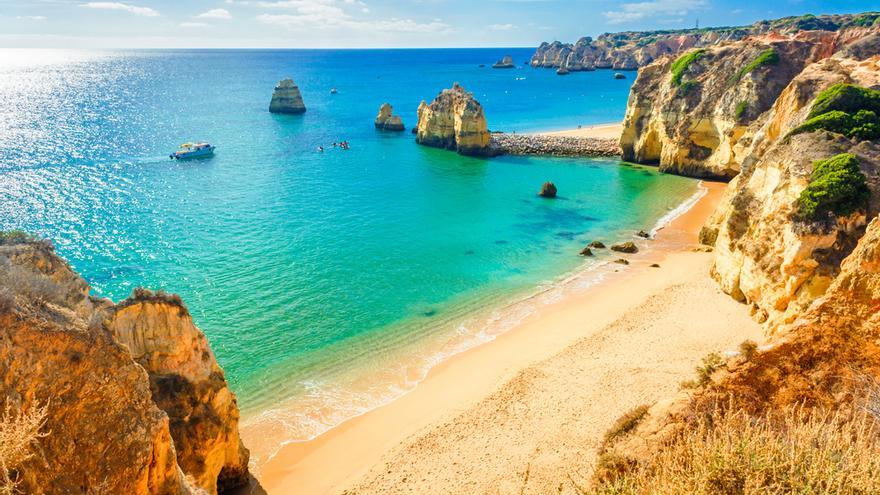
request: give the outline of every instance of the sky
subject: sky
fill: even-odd
[[[877,0],[643,0],[625,1],[599,0],[106,0],[0,0],[0,48],[55,48],[288,47],[294,48],[442,47],[536,46],[542,41],[573,41],[582,36],[627,30],[673,29],[700,26],[746,25],[758,20],[810,13],[853,13],[880,9]]]

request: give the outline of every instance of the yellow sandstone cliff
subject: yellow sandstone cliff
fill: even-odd
[[[476,99],[456,82],[451,89],[445,89],[429,104],[422,102],[418,109],[418,122],[416,130],[416,139],[419,144],[453,150],[465,155],[487,155],[492,154],[486,119],[482,107]]]

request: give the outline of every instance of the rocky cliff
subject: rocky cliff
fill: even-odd
[[[486,119],[482,107],[476,99],[456,82],[451,89],[445,89],[429,104],[422,102],[418,109],[418,122],[416,130],[416,141],[423,145],[455,150],[462,154],[482,156],[493,154]]]
[[[770,33],[789,35],[799,32],[813,30],[835,31],[852,27],[868,27],[875,23],[880,14],[876,13],[790,17],[769,21],[760,21],[750,26],[632,32],[605,33],[595,38],[583,37],[575,43],[545,42],[538,47],[530,62],[533,67],[564,68],[570,71],[592,70],[606,68],[621,70],[632,70],[643,67],[664,56],[675,55],[694,48],[705,48],[748,37]]]
[[[405,127],[400,116],[393,114],[393,107],[388,103],[384,103],[380,108],[376,118],[373,123],[377,129],[393,131],[404,131]]]
[[[273,92],[269,107],[269,111],[273,113],[298,114],[306,111],[306,109],[299,88],[291,78],[280,80]]]
[[[691,50],[678,57],[666,57],[640,70],[631,92],[621,139],[624,160],[658,164],[663,171],[696,177],[729,180],[738,174],[749,150],[753,135],[759,130],[766,113],[789,84],[808,65],[818,60],[829,57],[849,44],[866,36],[869,30],[857,29],[837,32],[806,32],[787,37],[777,35],[756,37],[715,47]]]
[[[21,236],[0,235],[0,400],[15,410],[26,411],[44,405],[47,413],[42,436],[34,447],[35,455],[21,465],[5,467],[20,479],[18,489],[24,493],[83,493],[170,494],[213,493],[245,483],[248,455],[237,436],[238,409],[203,334],[194,326],[179,298],[141,291],[118,305],[88,296],[89,287],[46,243]]]

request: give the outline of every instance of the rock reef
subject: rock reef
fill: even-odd
[[[374,124],[377,129],[392,131],[404,131],[405,127],[401,117],[397,115],[393,115],[393,107],[388,103],[384,103],[380,108],[376,118]]]
[[[451,89],[445,89],[429,104],[422,101],[418,109],[418,123],[416,129],[416,141],[423,145],[454,150],[464,155],[481,156],[489,156],[497,154],[490,144],[490,137],[483,109],[477,100],[456,82]]]
[[[497,61],[492,65],[492,68],[497,69],[512,69],[516,67],[511,56],[508,55]]]
[[[299,89],[292,79],[289,78],[279,81],[275,88],[270,102],[269,111],[273,113],[294,114],[304,113],[306,109]]]
[[[35,456],[18,466],[8,466],[19,475],[19,489],[25,493],[214,494],[246,483],[248,454],[238,436],[238,408],[203,333],[195,327],[179,297],[141,291],[119,304],[89,296],[89,286],[44,242],[18,236],[17,240],[0,239],[0,399],[15,410],[26,411],[43,406],[47,414]]]

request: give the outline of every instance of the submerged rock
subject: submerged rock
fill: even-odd
[[[593,248],[603,249],[606,248],[606,245],[600,241],[594,240],[588,244],[588,247]]]
[[[384,103],[380,108],[377,116],[374,122],[375,127],[378,129],[393,131],[404,131],[405,127],[400,116],[393,115],[393,107],[388,103]]]
[[[451,89],[445,89],[429,104],[422,102],[418,109],[418,122],[416,136],[416,141],[423,145],[454,150],[465,155],[487,156],[496,154],[490,144],[490,138],[485,117],[481,106],[477,100],[456,82]]]
[[[626,242],[620,243],[612,245],[610,249],[613,251],[627,253],[635,253],[639,251],[637,247],[631,240]]]
[[[556,198],[557,194],[557,188],[553,183],[548,181],[543,184],[540,191],[539,191],[538,195],[545,198]]]
[[[280,81],[274,90],[270,104],[269,111],[275,113],[295,114],[304,113],[306,109],[299,89],[292,79],[288,78]]]
[[[649,238],[651,237],[649,233],[643,230],[640,230],[640,231],[636,233],[636,236],[647,239],[651,239]]]
[[[590,247],[586,247],[582,249],[579,254],[581,256],[594,256]]]
[[[494,64],[493,64],[492,68],[499,69],[511,69],[516,67],[513,61],[511,56],[508,55],[499,60]]]

